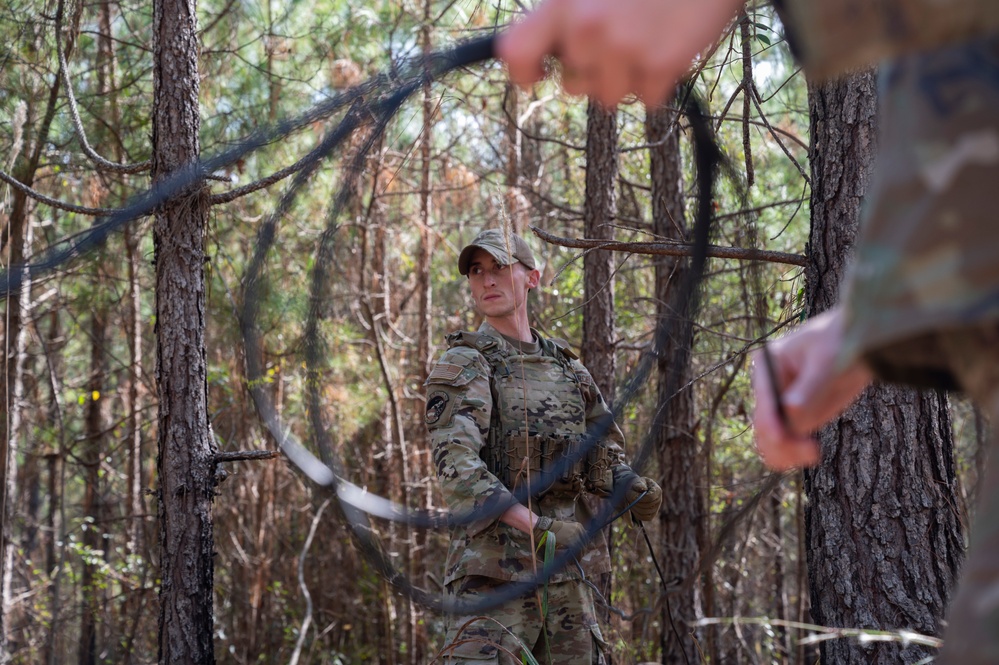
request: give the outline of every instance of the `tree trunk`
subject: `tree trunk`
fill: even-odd
[[[784,526],[782,520],[784,514],[783,501],[784,488],[782,483],[777,485],[769,499],[770,504],[771,532],[774,547],[772,579],[772,595],[774,602],[774,617],[782,622],[788,620],[788,601],[786,579]],[[781,624],[773,627],[774,634],[773,639],[775,650],[779,659],[785,661],[790,658],[791,650],[788,631]]]
[[[12,528],[13,504],[17,495],[17,470],[16,441],[21,419],[19,396],[23,396],[23,376],[27,339],[26,324],[30,302],[31,281],[25,274],[19,292],[10,294],[5,298],[3,370],[0,374],[0,392],[3,396],[3,416],[0,420],[0,491],[5,492],[0,503],[0,661],[6,658],[14,647],[10,644],[12,629],[12,569],[15,545]],[[35,122],[39,99],[31,96],[25,106],[22,143],[27,153],[21,158],[16,154],[10,156],[18,166],[13,173],[15,178],[29,187],[33,186],[43,152],[48,144],[49,133],[58,104],[59,77],[54,77],[48,90],[44,113],[36,129]],[[10,212],[1,238],[6,248],[5,266],[23,264],[30,255],[32,200],[24,193],[16,189],[11,192]],[[75,32],[70,30],[62,36],[64,53],[72,53]],[[55,8],[55,24],[57,34],[62,27],[64,3],[60,1]],[[38,30],[35,48],[41,47],[44,31]],[[43,93],[39,88],[38,97]]]
[[[839,418],[819,432],[823,462],[804,476],[808,500],[805,518],[813,621],[826,626],[902,630],[937,635],[963,554],[963,538],[956,505],[956,483],[948,401],[944,394],[876,384]],[[872,170],[876,125],[875,75],[869,71],[808,90],[812,129],[812,218],[806,274],[806,299],[810,316],[833,306],[856,232],[860,206]],[[934,654],[929,648],[900,642],[867,642],[841,639],[821,643],[822,663],[912,663]]]
[[[521,93],[519,88],[511,83],[507,83],[504,90],[503,107],[505,117],[505,154],[506,158],[505,181],[505,214],[514,233],[523,235],[529,223],[529,214],[531,206],[523,190],[523,171],[524,167],[523,150],[523,134],[519,125],[520,101]]]
[[[90,337],[91,347],[91,369],[88,385],[88,399],[86,413],[86,429],[80,459],[84,472],[83,516],[86,523],[82,538],[82,544],[90,557],[83,562],[81,579],[80,630],[78,661],[81,665],[95,665],[97,661],[97,629],[101,595],[95,577],[98,557],[96,551],[104,549],[100,537],[104,530],[100,500],[100,470],[104,438],[107,427],[106,405],[109,399],[100,392],[106,390],[107,374],[106,350],[107,310],[103,302],[97,302],[91,317]],[[96,283],[98,290],[106,287],[98,277]]]
[[[691,369],[692,321],[684,320],[674,323],[675,317],[685,309],[681,285],[686,278],[686,261],[668,257],[656,257],[655,264],[657,323],[669,325],[674,333],[667,338],[658,336],[657,403],[662,410],[656,419],[656,443],[661,471],[659,481],[666,490],[660,515],[662,564],[665,578],[683,580],[682,591],[671,597],[672,620],[677,623],[681,636],[688,636],[691,630],[679,624],[688,625],[701,615],[698,582],[692,579],[700,552],[701,532],[705,515],[701,491],[704,466],[699,447],[693,436],[693,394],[690,388],[680,389],[690,383]],[[654,146],[650,151],[653,226],[657,236],[674,240],[688,241],[684,213],[679,128],[672,127],[677,111],[668,107],[661,107],[648,113],[646,124],[647,141]],[[699,657],[694,640],[686,637],[678,643],[663,605],[662,663],[698,662]]]
[[[17,543],[14,532],[18,500],[18,461],[23,452],[20,445],[29,439],[22,429],[25,406],[25,383],[28,355],[28,332],[31,313],[31,282],[26,271],[23,276],[21,290],[8,298],[9,312],[12,304],[17,301],[18,321],[15,327],[12,321],[7,329],[8,341],[13,337],[12,355],[7,357],[7,361],[11,366],[6,384],[7,427],[2,460],[3,482],[0,489],[3,493],[3,500],[0,506],[0,518],[3,522],[2,577],[3,611],[3,639],[0,660],[4,660],[16,651],[18,644],[13,603],[14,560]],[[11,242],[17,242],[21,249],[18,253],[23,260],[29,259],[33,230],[30,216],[26,214],[20,233],[12,234]]]
[[[140,257],[137,237],[130,228],[125,230],[124,241],[127,258],[128,280],[128,304],[127,325],[130,368],[127,390],[127,421],[128,443],[127,465],[128,501],[131,516],[128,531],[127,551],[136,554],[143,554],[147,552],[145,533],[145,504],[143,498],[143,479],[142,475],[143,453],[143,438],[141,414],[142,408],[143,359],[141,299],[141,286],[139,281]]]
[[[583,335],[580,359],[590,372],[607,403],[613,406],[616,387],[616,375],[613,276],[613,252],[596,251],[585,254],[584,261]],[[609,238],[613,236],[612,224],[616,215],[616,184],[618,176],[617,125],[616,111],[608,111],[591,101],[588,107],[584,216],[584,235],[589,238]],[[602,575],[597,583],[604,598],[610,599],[613,585],[612,574]],[[607,534],[608,552],[613,557],[611,530],[609,525],[605,530]],[[600,617],[606,622],[609,618],[609,612],[603,610]]]
[[[415,374],[414,385],[422,385],[428,376],[432,359],[431,342],[434,333],[432,323],[432,293],[431,270],[434,247],[434,235],[431,227],[434,222],[432,213],[433,193],[432,167],[433,163],[432,145],[435,110],[430,82],[425,81],[422,90],[423,129],[420,146],[421,164],[420,187],[420,245],[417,269],[419,319],[418,326],[416,362],[409,365]],[[414,496],[419,479],[432,476],[429,436],[425,426],[419,420],[410,418],[409,440],[410,455],[404,455],[402,468],[406,506],[428,508],[426,504],[419,506]],[[404,548],[409,579],[416,579],[418,572],[424,568],[422,553],[428,544],[426,531],[406,525],[404,537],[409,546]],[[409,625],[407,637],[410,664],[415,665],[426,660],[423,646],[426,642],[426,636],[417,606],[411,600],[407,605]],[[429,57],[433,47],[431,30],[433,4],[429,0],[425,0],[421,39],[424,57]],[[422,405],[417,405],[416,412],[422,411]]]
[[[143,435],[141,427],[141,400],[144,371],[143,359],[140,269],[141,257],[140,249],[141,235],[132,224],[123,228],[123,246],[126,255],[127,287],[125,330],[129,362],[126,384],[125,416],[127,424],[127,466],[125,472],[127,483],[127,504],[129,511],[126,546],[127,553],[147,555],[143,526],[145,509],[142,491],[142,452]],[[99,7],[98,68],[98,86],[111,127],[119,127],[121,123],[116,72],[115,41],[112,37],[116,6],[109,0],[101,0]],[[125,155],[122,144],[115,136],[105,138],[116,163],[125,163]],[[125,611],[133,610],[128,597],[125,601]],[[123,191],[122,202],[126,198]]]
[[[615,342],[613,276],[613,252],[593,251],[584,256],[584,285],[583,334],[581,359],[592,375],[604,398],[609,404],[613,404],[615,391]],[[615,112],[606,110],[591,101],[588,107],[584,217],[584,233],[587,238],[613,238],[612,224],[616,215],[616,184],[618,176],[617,129]]]
[[[206,665],[213,664],[213,548],[214,446],[208,422],[205,341],[206,299],[203,245],[207,220],[207,207],[200,184],[165,204],[156,212],[154,228],[156,274],[157,368],[159,403],[158,428],[158,458],[161,573],[158,662]],[[199,158],[198,56],[199,52],[194,0],[159,0],[153,7],[154,72],[153,149],[153,179],[159,179]]]

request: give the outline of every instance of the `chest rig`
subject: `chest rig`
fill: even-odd
[[[550,493],[577,493],[584,491],[600,495],[610,494],[613,484],[608,450],[604,442],[598,442],[582,454],[586,431],[586,415],[585,386],[571,364],[571,352],[539,336],[541,353],[525,354],[511,345],[485,333],[461,331],[447,336],[449,347],[464,346],[479,350],[491,368],[490,384],[493,401],[488,439],[480,455],[490,471],[512,491],[527,484],[531,495],[538,498]],[[565,464],[567,457],[575,461]]]

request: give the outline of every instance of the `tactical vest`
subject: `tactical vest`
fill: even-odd
[[[582,453],[586,432],[586,408],[582,383],[571,363],[571,351],[539,336],[541,354],[527,355],[488,334],[460,330],[447,336],[449,347],[463,346],[473,348],[481,353],[491,368],[490,383],[493,401],[489,436],[480,454],[491,473],[513,491],[527,483],[531,495],[538,498],[548,493],[558,492],[575,494],[584,491],[600,495],[610,494],[613,482],[607,445],[600,441]],[[574,461],[568,465],[558,463],[570,456]]]

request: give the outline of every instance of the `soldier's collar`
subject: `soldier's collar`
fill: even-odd
[[[514,352],[525,355],[534,355],[542,353],[542,347],[541,336],[535,329],[531,328],[532,338],[532,342],[526,342],[504,335],[487,322],[483,322],[479,327],[478,332],[494,338]]]

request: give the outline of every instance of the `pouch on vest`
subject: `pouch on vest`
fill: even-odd
[[[545,457],[551,457],[554,451],[546,437],[541,437],[535,432],[514,431],[509,434],[505,445],[489,446],[495,460],[495,467],[492,460],[485,460],[491,471],[511,490],[527,485],[532,496],[540,496],[550,490],[556,479],[550,474],[551,466],[545,462]]]
[[[613,490],[613,476],[609,451],[608,447],[604,442],[600,441],[591,446],[586,455],[585,474],[585,484],[587,491],[600,496],[609,496]]]

